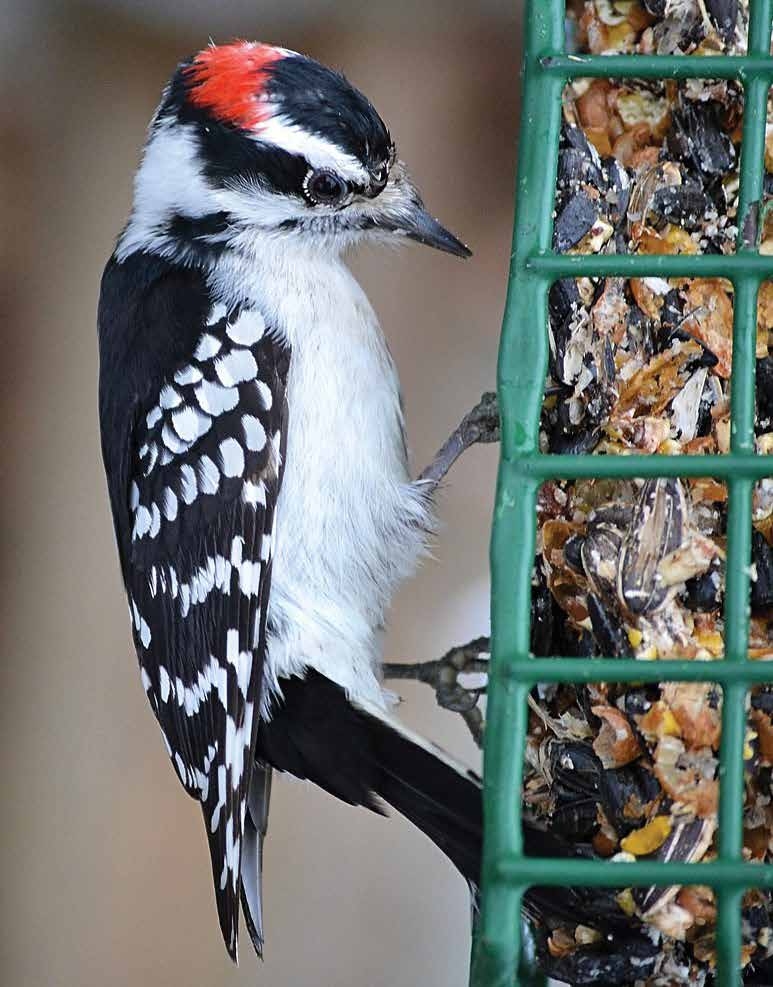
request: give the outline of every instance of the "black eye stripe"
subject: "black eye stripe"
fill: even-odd
[[[173,86],[159,116],[174,112],[181,123],[194,126],[205,177],[215,185],[221,187],[235,180],[253,182],[283,194],[298,195],[308,168],[305,158],[269,144],[262,144],[234,127],[217,121],[179,97],[178,89]]]

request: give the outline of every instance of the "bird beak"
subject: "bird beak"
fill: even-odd
[[[469,248],[435,219],[426,209],[417,188],[411,179],[403,162],[398,159],[392,167],[385,187],[367,203],[363,228],[388,232],[443,251],[461,258],[468,258],[472,255]]]
[[[471,250],[427,212],[420,200],[413,203],[410,210],[396,229],[396,232],[401,232],[409,238],[417,242],[440,250],[461,258],[469,258],[472,254]]]

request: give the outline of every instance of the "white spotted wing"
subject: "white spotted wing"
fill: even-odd
[[[219,305],[212,310],[187,361],[176,367],[135,421],[129,497],[131,540],[128,570],[131,614],[144,687],[161,727],[172,762],[186,790],[201,801],[209,838],[220,922],[228,947],[235,956],[240,886],[240,857],[246,803],[260,703],[274,512],[279,485],[288,353],[269,336],[259,311],[242,309],[229,312]]]

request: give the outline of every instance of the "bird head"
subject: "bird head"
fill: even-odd
[[[430,215],[397,152],[385,124],[367,98],[338,73],[303,55],[273,46],[241,41],[205,49],[178,66],[153,119],[136,181],[133,213],[118,249],[125,254],[139,247],[192,256],[228,248],[247,250],[265,245],[267,237],[314,249],[339,251],[363,239],[413,240],[464,258],[471,254],[467,247]]]

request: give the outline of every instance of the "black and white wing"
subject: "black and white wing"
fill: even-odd
[[[258,310],[211,307],[191,338],[188,357],[177,362],[134,411],[124,493],[129,506],[122,523],[116,506],[115,477],[109,475],[117,529],[123,525],[122,560],[143,684],[162,731],[175,770],[189,794],[201,801],[210,848],[219,920],[227,948],[236,959],[245,820],[261,698],[274,514],[280,479],[288,352],[271,337]]]

